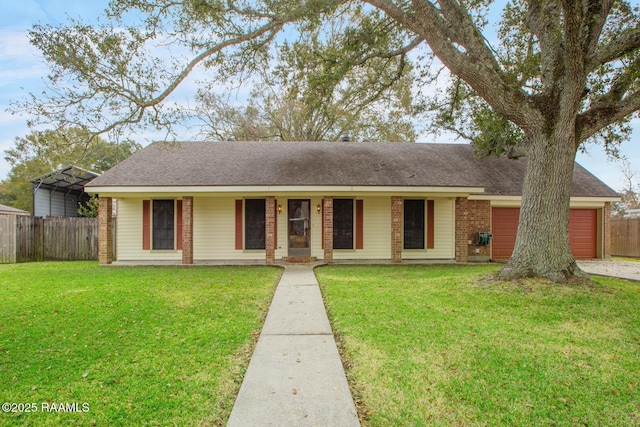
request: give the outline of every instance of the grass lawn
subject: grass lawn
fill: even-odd
[[[281,272],[276,268],[190,267],[100,267],[94,262],[35,263],[0,266],[0,402],[23,404],[20,410],[31,409],[32,413],[0,412],[0,425],[56,426],[65,424],[106,426],[159,425],[220,425],[226,422],[238,390],[253,347]],[[63,408],[79,412],[57,412],[60,403],[71,405]],[[55,412],[44,412],[47,406]]]
[[[477,266],[330,266],[316,269],[331,321],[340,341],[354,397],[359,404],[363,425],[463,426],[640,426],[640,284],[617,279],[595,278],[593,286],[569,287],[525,280],[517,285],[482,281],[497,266]]]

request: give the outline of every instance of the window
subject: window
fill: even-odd
[[[354,213],[353,205],[354,203],[352,199],[333,199],[333,249],[353,249],[353,235]]]
[[[155,250],[174,250],[174,200],[153,200],[153,213],[152,248]]]
[[[425,249],[425,200],[404,200],[404,249]]]
[[[245,199],[245,249],[265,249],[266,245],[265,241],[266,215],[266,203],[265,199]]]

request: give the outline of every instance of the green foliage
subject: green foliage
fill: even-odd
[[[478,156],[483,157],[488,155],[518,157],[522,155],[522,146],[525,139],[524,133],[510,121],[498,114],[465,83],[459,79],[453,79],[453,83],[444,89],[443,96],[431,98],[427,107],[431,117],[430,131],[437,134],[443,131],[451,132],[461,138],[474,144]]]
[[[87,131],[76,128],[66,130],[33,132],[25,137],[16,138],[14,147],[5,151],[5,160],[10,164],[11,168],[7,178],[0,183],[0,203],[15,207],[23,210],[32,211],[32,188],[30,180],[67,166],[73,165],[99,173],[103,172],[125,159],[139,149],[140,145],[133,141],[125,141],[118,143],[111,143],[95,137]]]
[[[402,39],[398,29],[379,13],[364,14],[361,7],[352,6],[345,9],[340,17],[324,25],[309,27],[293,42],[284,41],[277,46],[278,61],[275,66],[262,72],[247,104],[234,105],[211,91],[201,90],[198,97],[200,104],[197,114],[205,123],[205,134],[216,139],[310,141],[326,140],[337,141],[342,134],[348,134],[352,139],[362,141],[415,141],[416,135],[412,121],[413,114],[411,86],[414,78],[411,65],[403,54],[387,58],[377,57],[370,52],[391,52],[402,48],[397,42]]]
[[[99,197],[95,194],[90,196],[89,200],[85,203],[78,203],[78,215],[82,217],[93,218],[97,217],[99,212]]]
[[[351,385],[361,406],[360,413],[370,427],[398,425],[427,426],[636,425],[640,420],[637,403],[640,399],[640,349],[637,344],[640,331],[640,289],[636,283],[610,278],[594,278],[594,284],[581,286],[561,286],[538,280],[527,279],[517,283],[487,282],[487,276],[498,267],[489,265],[459,266],[339,266],[323,267],[316,270],[332,325],[341,342]]]
[[[2,413],[1,425],[24,426],[95,425],[106,426],[176,425],[180,426],[223,425],[228,417],[248,363],[253,345],[281,272],[274,268],[103,268],[92,262],[0,264],[0,359],[0,401],[5,402],[35,402],[40,410],[40,402],[87,403],[90,411],[77,413],[62,412]]]

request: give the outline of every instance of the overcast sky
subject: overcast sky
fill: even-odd
[[[42,87],[41,79],[47,75],[47,68],[36,50],[31,47],[27,39],[27,33],[33,24],[57,24],[65,22],[68,16],[74,18],[82,18],[87,22],[91,22],[101,15],[109,0],[0,0],[0,155],[0,180],[5,178],[10,169],[4,158],[4,151],[12,147],[16,137],[26,136],[29,132],[26,123],[27,117],[12,115],[6,111],[12,101],[23,99],[30,92],[37,93]],[[577,161],[614,189],[621,190],[624,184],[618,163],[609,161],[601,147],[590,145],[588,154],[579,154]],[[631,139],[623,145],[621,152],[631,161],[633,169],[640,170],[640,119],[634,118],[633,122],[634,132]],[[133,137],[136,141],[144,145],[148,144],[153,135]],[[434,137],[423,137],[424,142],[434,142]]]

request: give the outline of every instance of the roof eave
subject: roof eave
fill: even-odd
[[[114,195],[131,196],[138,194],[205,194],[209,193],[226,194],[249,193],[269,193],[273,194],[292,193],[327,193],[331,194],[338,193],[433,193],[462,195],[481,194],[485,191],[483,187],[411,186],[330,186],[264,185],[248,185],[246,186],[86,186],[85,191],[89,193],[96,193],[106,196]]]

